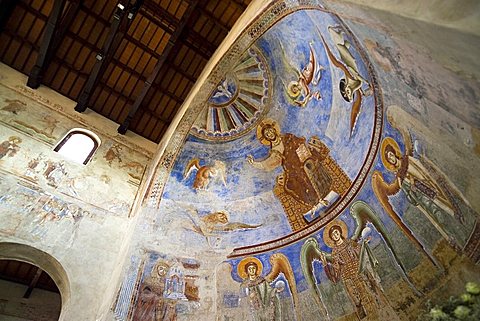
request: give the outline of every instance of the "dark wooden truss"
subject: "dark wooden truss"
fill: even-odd
[[[57,286],[48,274],[38,267],[24,262],[12,260],[0,260],[0,279],[16,283],[22,284],[28,287],[25,292],[23,297],[28,298],[34,289],[38,288],[49,291],[59,293]]]
[[[208,61],[251,0],[127,0],[107,1],[85,0],[24,0],[20,1],[0,0],[1,10],[0,21],[0,61],[28,75],[28,87],[37,88],[41,85],[50,87],[77,102],[75,110],[82,112],[89,108],[119,124],[118,132],[125,133],[128,129],[154,142],[159,142],[170,123]]]

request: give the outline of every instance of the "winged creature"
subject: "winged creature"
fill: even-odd
[[[412,283],[407,274],[405,266],[399,258],[392,241],[385,226],[377,216],[372,208],[366,203],[362,201],[357,201],[350,206],[350,215],[356,220],[356,228],[352,235],[349,239],[347,225],[342,220],[334,220],[325,227],[323,234],[324,243],[332,249],[332,253],[322,252],[316,238],[312,237],[306,240],[301,250],[300,259],[304,275],[310,288],[314,288],[316,303],[326,312],[321,293],[316,285],[314,269],[314,262],[316,261],[322,264],[329,279],[335,283],[343,280],[349,297],[356,309],[357,313],[360,317],[373,313],[382,308],[377,302],[382,302],[386,307],[388,304],[373,269],[379,264],[368,245],[370,238],[366,234],[371,230],[369,226],[373,226],[379,233],[391,255],[392,262],[399,271],[404,279],[418,296],[422,295]]]
[[[293,104],[299,107],[305,107],[311,99],[321,100],[320,90],[313,91],[313,87],[319,84],[321,77],[321,71],[325,68],[318,63],[316,54],[313,45],[313,40],[309,44],[309,59],[305,66],[300,70],[292,66],[289,61],[282,44],[280,42],[281,51],[283,55],[283,59],[288,70],[287,72],[296,76],[295,80],[290,81],[286,88],[286,93]]]
[[[363,91],[363,85],[366,84],[370,86],[367,80],[361,76],[355,59],[349,49],[351,44],[345,39],[339,26],[329,26],[328,29],[331,36],[340,55],[340,59],[337,59],[330,49],[322,35],[319,33],[327,52],[329,59],[335,66],[343,71],[344,76],[340,81],[339,88],[343,98],[348,102],[352,102],[353,101],[350,118],[350,136],[352,135],[359,115],[362,101],[362,96],[370,92]]]
[[[284,282],[280,280],[276,281],[282,273],[288,284],[292,296],[294,309],[298,320],[300,320],[298,307],[299,307],[298,297],[294,272],[288,259],[283,253],[275,253],[270,256],[271,270],[264,276],[262,276],[263,266],[262,262],[258,258],[252,257],[247,257],[241,260],[237,267],[237,273],[243,280],[241,286],[241,290],[243,294],[247,299],[255,320],[266,320],[270,321],[283,320],[282,316],[281,305],[279,301],[278,293],[283,291],[286,288]]]
[[[438,231],[449,243],[454,249],[461,251],[462,246],[459,242],[440,222],[437,217],[450,215],[455,218],[456,228],[456,233],[463,233],[466,239],[469,230],[463,224],[464,218],[458,202],[463,201],[466,205],[470,205],[460,192],[435,165],[424,156],[417,158],[412,155],[414,149],[409,132],[399,129],[402,134],[405,145],[405,152],[402,154],[396,141],[392,137],[387,137],[382,141],[381,154],[382,163],[387,170],[394,173],[395,177],[391,182],[387,182],[380,171],[375,171],[372,176],[372,185],[374,193],[386,212],[412,242],[433,261],[418,239],[405,224],[390,202],[390,197],[396,195],[402,191],[410,203],[415,206],[425,215]]]
[[[198,211],[193,209],[189,209],[189,211],[192,215],[190,216],[194,225],[192,229],[193,231],[206,237],[211,236],[218,235],[219,233],[230,232],[238,230],[254,229],[260,227],[262,224],[253,225],[240,222],[229,222],[229,213],[226,211],[219,211],[213,212],[201,217],[198,215]]]
[[[184,180],[188,179],[188,178],[193,171],[196,170],[195,181],[194,179],[193,188],[196,190],[207,190],[208,187],[212,179],[220,179],[224,186],[226,186],[226,167],[225,163],[221,161],[215,160],[212,165],[205,165],[201,166],[199,158],[191,159],[185,168],[184,173]]]

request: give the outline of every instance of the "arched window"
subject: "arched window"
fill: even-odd
[[[99,146],[101,141],[97,135],[85,129],[76,128],[69,131],[64,137],[56,146],[53,150],[73,161],[86,165],[93,156],[95,152]]]

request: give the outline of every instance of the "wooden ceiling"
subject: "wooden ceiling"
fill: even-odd
[[[0,260],[0,279],[22,284],[28,286],[28,288],[25,293],[24,298],[28,298],[35,287],[38,288],[49,291],[59,293],[59,290],[55,283],[47,273],[35,266],[24,262],[12,260]]]
[[[130,130],[154,142],[158,143],[209,59],[251,0],[119,0],[115,1],[83,0],[0,0],[0,61],[29,76],[27,86],[37,88],[41,85],[47,86],[78,102],[74,110],[82,112],[89,108],[119,124],[120,134]]]

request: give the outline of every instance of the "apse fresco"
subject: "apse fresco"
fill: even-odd
[[[321,10],[303,10],[286,15],[252,43],[211,92],[205,107],[198,116],[186,141],[176,160],[164,191],[160,206],[178,214],[193,227],[195,233],[184,237],[199,240],[206,236],[196,228],[209,214],[221,211],[228,213],[228,218],[208,228],[217,236],[217,248],[248,246],[270,241],[301,231],[307,227],[326,220],[341,209],[358,191],[359,182],[364,179],[377,144],[382,112],[367,61],[350,33],[335,17]],[[183,234],[185,229],[183,224],[178,231]]]
[[[178,130],[190,129],[181,143],[174,137],[160,163],[157,177],[151,197],[159,209],[151,211],[154,230],[164,237],[188,245],[192,253],[208,253],[224,262],[217,265],[216,288],[217,314],[229,320],[399,320],[402,310],[433,289],[425,275],[434,278],[445,276],[449,262],[445,257],[461,256],[473,264],[480,262],[477,251],[480,237],[476,214],[459,188],[429,155],[430,146],[411,125],[415,118],[396,106],[384,107],[375,72],[353,31],[335,15],[312,1],[297,3],[278,1],[267,10],[242,34],[203,88],[209,89],[202,100],[188,110]]]

